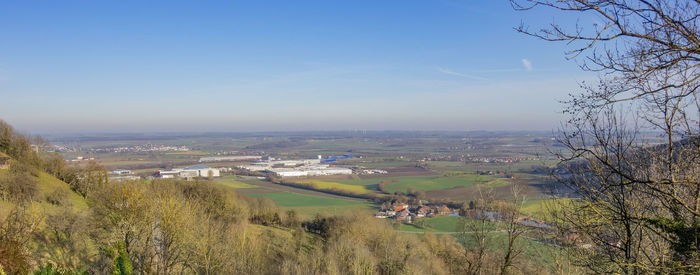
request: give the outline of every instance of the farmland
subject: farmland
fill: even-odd
[[[559,198],[557,199],[540,199],[525,201],[523,204],[521,211],[524,214],[532,216],[537,218],[546,219],[550,218],[553,211],[558,211],[565,207],[573,200],[569,198]]]
[[[442,217],[425,218],[425,224],[423,227],[417,226],[414,224],[402,224],[398,229],[402,231],[413,232],[455,232],[459,231],[458,227],[459,219],[458,217],[448,216],[440,216]]]
[[[254,185],[249,184],[236,180],[237,178],[234,176],[227,176],[215,180],[216,183],[226,187],[235,189],[248,188],[256,188],[256,186]]]
[[[551,166],[554,162],[547,153],[553,146],[548,133],[426,132],[322,132],[318,133],[270,133],[164,134],[64,137],[53,137],[52,141],[69,151],[61,153],[69,160],[78,157],[93,158],[108,169],[125,168],[143,177],[151,176],[154,171],[196,165],[200,157],[235,155],[266,155],[281,159],[305,159],[333,155],[353,154],[355,158],[336,161],[333,165],[358,169],[383,169],[387,174],[292,178],[287,180],[304,186],[288,186],[272,183],[263,179],[225,174],[214,182],[243,194],[282,193],[272,201],[279,201],[281,207],[290,208],[319,207],[317,203],[325,203],[329,210],[338,206],[329,201],[339,199],[360,202],[369,206],[374,203],[343,196],[343,193],[380,196],[411,191],[423,191],[427,200],[438,200],[469,201],[477,198],[481,192],[492,192],[498,198],[506,198],[514,182],[524,186],[524,193],[531,199],[542,199],[546,197],[543,176],[534,172],[536,167]],[[114,152],[109,148],[129,148],[143,146],[143,144],[156,148],[160,146],[190,149],[187,151]],[[321,199],[314,205],[290,205],[284,196],[308,202],[308,196]],[[250,162],[222,162],[205,163],[213,167],[230,168]],[[74,165],[83,165],[86,161],[76,161]],[[298,197],[290,194],[299,194],[307,197]]]
[[[356,179],[352,179],[336,180],[337,182],[348,185],[359,185],[371,189],[377,189],[378,184],[383,183],[387,192],[405,192],[409,189],[428,191],[433,190],[442,190],[457,187],[464,187],[478,184],[482,184],[489,187],[501,186],[510,184],[507,178],[484,175],[477,175],[470,173],[461,173],[457,175],[437,175],[405,176],[393,177],[389,176],[385,177],[372,177]]]
[[[284,207],[295,207],[318,206],[326,206],[349,205],[360,204],[362,202],[339,199],[305,195],[295,193],[287,192],[276,192],[274,193],[258,193],[250,194],[250,196],[255,197],[259,197],[263,196],[272,200],[276,202],[279,206]]]
[[[396,178],[397,182],[388,184],[386,186],[386,190],[390,192],[404,192],[411,188],[425,191],[447,189],[460,186],[469,186],[475,184],[488,182],[489,177],[470,174],[469,175],[465,175],[453,177],[406,177]]]
[[[546,134],[500,133],[416,133],[410,132],[361,134],[352,133],[271,133],[217,134],[209,136],[163,136],[146,140],[142,136],[131,140],[107,139],[76,143],[66,142],[61,145],[76,151],[62,153],[68,158],[92,158],[110,170],[120,168],[127,169],[144,178],[152,176],[154,171],[200,165],[222,168],[220,177],[207,179],[240,195],[242,200],[257,199],[259,204],[278,213],[285,220],[284,212],[293,211],[303,220],[309,221],[320,215],[359,215],[367,219],[381,213],[396,203],[409,203],[413,212],[418,204],[428,207],[449,207],[450,213],[431,214],[429,218],[418,217],[414,211],[411,223],[402,222],[396,217],[374,221],[389,224],[402,235],[416,235],[426,239],[430,235],[456,237],[458,242],[471,244],[470,234],[460,234],[460,223],[474,221],[449,215],[457,215],[456,209],[486,195],[498,200],[511,199],[511,188],[516,184],[521,186],[526,202],[521,213],[534,218],[546,220],[547,190],[546,172],[557,163],[547,152],[554,146]],[[307,171],[303,163],[318,159],[318,154],[323,157],[349,155],[354,157],[329,163],[313,162],[320,166],[339,167],[351,170],[352,174],[288,177],[276,174],[272,168],[282,171]],[[537,236],[531,235],[519,241],[525,248],[524,255],[545,264],[551,264],[558,248],[536,241]],[[274,165],[272,161],[267,171],[250,171],[243,168],[251,166],[253,161],[224,161],[200,163],[199,158],[221,156],[267,156],[270,160],[282,160]],[[160,146],[180,148],[188,147],[189,151],[115,152],[104,149],[111,146],[134,147],[145,142],[156,149]],[[499,250],[506,237],[494,221],[490,241]],[[75,165],[85,165],[87,161],[71,161]],[[80,148],[69,146],[79,144]]]
[[[249,195],[253,197],[265,197],[273,201],[280,206],[282,210],[288,210],[293,209],[303,216],[309,217],[318,213],[331,214],[338,214],[349,211],[369,211],[373,209],[370,204],[364,202],[334,198],[299,194],[290,192],[275,192],[273,193],[254,193]]]
[[[302,180],[300,181],[296,181],[296,183],[307,184],[313,186],[317,189],[333,190],[334,189],[346,191],[354,193],[363,194],[372,192],[365,187],[366,186],[360,185],[355,185],[336,182],[329,181],[309,180]]]

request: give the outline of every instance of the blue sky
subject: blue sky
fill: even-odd
[[[578,87],[578,82],[592,77],[578,69],[576,62],[564,59],[566,45],[541,41],[518,33],[512,29],[523,21],[538,27],[556,20],[576,20],[545,10],[517,12],[505,1],[118,1],[0,1],[0,117],[21,130],[32,133],[85,132],[189,131],[342,130],[354,129],[383,130],[549,130],[559,126],[561,105],[557,102]]]

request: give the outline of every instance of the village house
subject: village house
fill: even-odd
[[[409,205],[405,203],[397,203],[392,205],[394,207],[394,211],[398,213],[405,209],[408,209],[409,207]]]
[[[399,221],[403,221],[409,223],[412,221],[412,217],[411,214],[408,209],[403,209],[402,211],[397,213],[396,218]]]
[[[385,207],[380,211],[375,214],[375,217],[383,219],[390,218],[403,222],[410,223],[416,219],[427,217],[448,216],[459,215],[458,209],[452,209],[445,205],[436,205],[428,206],[421,203],[417,206],[412,207],[406,203],[393,203],[391,206]]]
[[[417,208],[415,212],[416,212],[416,216],[420,218],[425,217],[426,217],[428,210],[426,207],[422,206],[421,206]]]
[[[445,216],[451,214],[452,212],[449,207],[445,206],[446,205],[442,205],[438,207],[438,215],[443,216]]]

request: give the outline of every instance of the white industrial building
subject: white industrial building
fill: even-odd
[[[309,176],[314,176],[333,175],[350,175],[352,174],[352,170],[348,168],[336,167],[332,167],[328,168],[312,169],[308,170]]]
[[[208,177],[220,177],[220,169],[210,167],[205,165],[197,165],[191,167],[183,168],[179,168],[168,171],[158,171],[157,176],[164,178],[173,178],[177,177],[182,178]]]
[[[253,163],[249,165],[243,165],[237,166],[237,168],[252,171],[265,171],[271,169],[276,166],[291,167],[300,166],[298,165],[305,166],[316,165],[320,164],[320,159],[303,159],[301,160],[272,160],[257,162]]]
[[[295,177],[308,176],[308,175],[307,171],[299,170],[291,168],[270,168],[272,169],[267,169],[266,172],[282,177]]]
[[[281,177],[292,177],[315,176],[338,175],[348,175],[352,174],[352,170],[348,168],[335,167],[319,166],[313,166],[309,167],[285,168],[270,168],[265,171]]]
[[[140,176],[132,175],[123,175],[121,176],[111,176],[107,179],[111,182],[130,181],[142,179],[141,178]]]
[[[252,171],[264,171],[280,177],[296,177],[313,176],[336,175],[348,175],[352,174],[352,170],[348,168],[336,167],[330,167],[326,164],[321,164],[322,158],[319,154],[317,159],[280,160],[278,160],[268,157],[263,157],[262,161],[246,165],[237,166],[237,168]]]
[[[132,173],[132,171],[130,170],[122,169],[118,169],[110,172],[111,175],[116,175],[120,176],[127,175],[131,175]]]
[[[237,166],[237,168],[252,171],[264,171],[272,167],[272,165],[268,163],[264,162],[260,162],[258,163],[254,163],[250,165],[243,165]]]

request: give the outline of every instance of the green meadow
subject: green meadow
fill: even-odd
[[[272,193],[259,193],[249,194],[249,196],[255,197],[259,197],[263,196],[273,201],[283,209],[281,210],[288,210],[293,209],[302,216],[306,217],[310,217],[316,214],[321,213],[332,215],[344,213],[350,211],[356,212],[359,211],[366,211],[368,215],[375,210],[375,206],[369,203],[362,201],[349,200],[336,198],[312,196],[287,192],[276,192]]]
[[[402,224],[399,228],[400,231],[421,232],[456,232],[460,217],[448,216],[439,216],[441,217],[427,218],[422,218],[426,225],[422,227],[416,226],[416,221],[412,224]]]
[[[360,185],[352,185],[339,182],[330,181],[310,180],[303,180],[295,182],[299,183],[313,185],[315,189],[326,189],[331,190],[336,189],[350,192],[360,194],[364,194],[372,192],[364,186]]]
[[[550,218],[552,211],[558,212],[562,210],[563,207],[567,207],[574,200],[570,198],[559,198],[557,199],[546,199],[528,200],[524,202],[521,209],[521,213],[530,216],[541,219],[546,219]]]
[[[257,186],[241,182],[237,180],[236,179],[235,181],[236,177],[228,176],[226,176],[215,180],[214,182],[218,184],[226,187],[235,189],[250,188],[256,188]]]
[[[389,192],[403,192],[407,191],[409,187],[418,190],[423,190],[425,191],[446,189],[463,186],[469,186],[475,184],[485,183],[492,179],[492,177],[472,174],[463,174],[456,176],[451,176],[447,177],[443,176],[412,176],[390,177],[370,178],[355,180],[339,180],[338,182],[355,185],[362,185],[366,186],[373,185],[378,185],[381,181],[392,182],[385,185],[385,190]]]
[[[358,201],[325,197],[312,196],[288,192],[276,192],[272,193],[261,193],[249,194],[253,197],[259,197],[263,196],[275,202],[282,207],[294,207],[317,206],[325,206],[348,205],[361,204],[364,202]]]

